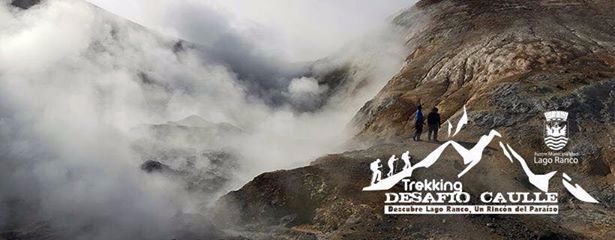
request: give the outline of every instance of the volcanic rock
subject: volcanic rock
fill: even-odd
[[[11,5],[23,9],[27,9],[31,7],[40,3],[42,1],[40,0],[13,0],[12,2],[11,0]]]

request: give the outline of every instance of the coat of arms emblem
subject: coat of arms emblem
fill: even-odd
[[[545,124],[545,134],[544,139],[546,146],[550,149],[555,151],[563,149],[567,145],[568,141],[567,128],[567,123],[568,113],[563,111],[549,111],[544,114],[546,119]]]

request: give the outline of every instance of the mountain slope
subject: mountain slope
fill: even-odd
[[[218,201],[216,218],[218,228],[241,229],[238,235],[252,239],[313,239],[317,238],[332,239],[392,239],[397,238],[420,239],[430,238],[445,239],[534,239],[538,238],[577,239],[586,237],[607,238],[612,232],[613,210],[608,210],[599,205],[563,205],[558,216],[524,215],[383,215],[384,191],[360,191],[370,184],[369,164],[376,158],[387,159],[391,153],[400,153],[410,150],[412,159],[424,159],[439,145],[420,143],[380,145],[363,150],[330,155],[320,158],[307,167],[286,171],[278,171],[260,175],[240,189],[229,193]],[[509,163],[496,148],[487,148],[482,161],[463,177],[464,189],[476,199],[482,191],[537,191],[528,181],[517,163]],[[465,168],[457,152],[447,150],[435,164],[428,169],[419,169],[414,172],[412,179],[442,179],[452,181],[457,180],[457,174]],[[559,193],[565,201],[574,200],[561,189],[550,189]],[[389,192],[403,191],[399,185]]]
[[[570,129],[575,135],[568,149],[592,156],[591,164],[582,166],[586,172],[604,176],[615,171],[614,161],[607,157],[615,152],[615,143],[608,137],[615,132],[615,98],[613,93],[615,72],[615,20],[611,13],[615,6],[612,1],[473,1],[422,1],[414,8],[398,16],[395,21],[406,28],[421,30],[408,36],[408,43],[413,49],[409,55],[403,68],[380,92],[376,97],[364,105],[354,120],[358,132],[357,139],[376,141],[408,138],[413,129],[411,116],[417,105],[422,104],[428,112],[433,106],[437,106],[445,119],[455,115],[464,105],[476,112],[470,119],[484,131],[494,128],[529,143],[531,148],[538,149],[542,148],[542,113],[551,110],[561,110],[570,112]],[[597,149],[597,143],[607,143],[605,147]],[[418,17],[429,20],[419,22],[412,20]]]
[[[571,239],[584,238],[613,239],[615,196],[611,187],[614,182],[615,126],[615,17],[611,14],[615,8],[613,1],[424,0],[394,19],[395,23],[407,29],[407,44],[411,49],[403,67],[372,100],[366,103],[352,121],[357,133],[355,141],[372,147],[368,149],[326,156],[303,168],[262,174],[239,190],[230,193],[218,201],[218,218],[227,223],[223,227],[240,227],[241,235],[256,239],[268,237],[307,239],[319,238],[336,239],[422,239],[426,238],[451,239],[523,239],[532,238]],[[455,139],[467,148],[472,147],[477,139],[492,129],[497,130],[520,155],[529,160],[535,152],[549,151],[543,142],[544,112],[554,110],[569,111],[570,142],[565,150],[582,154],[580,163],[575,165],[549,165],[529,164],[533,172],[542,174],[557,170],[567,172],[602,204],[580,204],[561,186],[549,190],[560,193],[560,214],[553,216],[463,216],[391,216],[382,214],[383,192],[362,192],[363,187],[369,186],[369,164],[377,158],[386,159],[391,155],[409,151],[414,159],[422,159],[439,146],[428,142],[414,142],[409,140],[413,130],[413,114],[420,103],[427,113],[434,105],[439,108],[444,120],[458,121],[463,105],[467,106],[470,124]],[[491,144],[485,151],[483,159],[462,178],[466,190],[475,196],[484,191],[536,191],[521,168],[502,157],[497,144]],[[439,161],[427,170],[413,173],[414,178],[454,179],[465,167],[454,152],[445,150]]]

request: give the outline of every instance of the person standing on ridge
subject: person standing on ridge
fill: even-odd
[[[434,107],[430,113],[429,113],[427,118],[428,128],[428,140],[432,140],[436,142],[438,141],[437,139],[439,127],[441,124],[440,115],[438,112],[438,108]]]
[[[413,137],[413,140],[416,141],[420,141],[420,137],[422,133],[424,122],[424,117],[422,111],[422,107],[420,104],[417,108],[417,111],[415,117],[415,133]]]

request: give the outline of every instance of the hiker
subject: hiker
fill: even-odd
[[[409,151],[407,151],[402,154],[401,158],[403,161],[405,165],[404,164],[403,170],[405,170],[411,167],[411,163],[410,161],[411,157],[409,155]]]
[[[393,175],[394,173],[394,162],[398,160],[395,155],[393,155],[389,158],[388,163],[389,171],[387,175],[389,177]]]
[[[371,183],[373,185],[380,181],[381,181],[382,173],[379,169],[381,168],[380,162],[382,161],[379,159],[378,159],[370,164],[370,169],[372,172],[373,173]]]
[[[436,142],[438,141],[437,139],[439,127],[441,124],[440,115],[438,112],[438,108],[434,107],[430,113],[429,113],[427,118],[428,128],[428,140],[432,140]]]
[[[422,133],[424,122],[424,117],[422,111],[422,106],[418,105],[417,110],[415,117],[415,133],[413,137],[413,140],[416,141],[420,141],[420,137]]]

